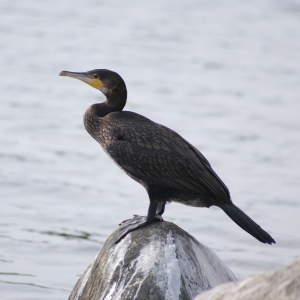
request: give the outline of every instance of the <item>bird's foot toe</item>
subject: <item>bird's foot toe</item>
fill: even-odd
[[[136,217],[140,218],[144,218],[144,217],[137,215],[133,215],[133,218],[131,219],[127,219],[123,221],[120,223],[119,222],[119,226],[121,226],[125,223],[132,220]]]
[[[116,244],[130,232],[146,226],[152,222],[149,222],[146,217],[135,215],[134,216],[132,219],[124,221],[120,224],[119,233],[118,237],[115,243]]]

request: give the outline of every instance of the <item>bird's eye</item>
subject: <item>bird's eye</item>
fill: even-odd
[[[96,79],[99,77],[97,76],[99,75],[95,74],[92,76]]]

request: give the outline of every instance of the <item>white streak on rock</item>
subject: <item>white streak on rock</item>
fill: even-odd
[[[95,258],[94,262],[90,265],[83,276],[84,276],[79,288],[78,289],[75,296],[74,300],[76,300],[80,297],[87,282],[90,277],[91,271],[93,267],[97,257],[98,257],[100,250],[95,257]]]
[[[105,298],[105,300],[111,300],[112,299],[112,295],[114,294],[116,286],[116,281],[112,286],[109,292]]]
[[[167,280],[167,284],[165,296],[165,299],[168,300],[178,299],[180,294],[180,270],[176,253],[176,246],[174,242],[173,236],[171,231],[170,230],[167,236],[166,243],[164,250],[166,266]]]
[[[130,235],[128,235],[112,248],[111,253],[106,264],[104,268],[104,274],[110,274],[110,277],[105,280],[109,282],[117,267],[120,266],[121,270],[123,268],[124,260],[128,247],[131,243],[131,240]],[[113,296],[116,291],[117,286],[118,284],[118,291],[122,291],[124,287],[125,276],[123,276],[123,280],[122,281],[118,283],[114,283],[111,287],[109,285],[107,288],[104,292],[103,295],[105,295],[98,300],[104,300],[117,299]],[[105,297],[106,292],[110,288],[108,295]]]
[[[155,241],[153,242],[151,241],[146,247],[141,250],[139,257],[135,260],[133,261],[131,265],[133,266],[137,263],[137,268],[134,275],[139,272],[143,273],[143,278],[147,278],[147,276],[153,268],[153,263],[154,265],[153,259],[154,261],[157,257],[159,250],[159,245],[157,245]],[[143,282],[143,280],[139,281],[139,285],[135,294],[133,300],[135,300],[139,292],[141,286]]]
[[[75,296],[75,300],[76,300],[80,297],[85,286],[88,280],[89,279],[93,264],[91,264],[86,272],[79,288]]]

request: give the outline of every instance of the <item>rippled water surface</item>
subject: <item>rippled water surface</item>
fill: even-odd
[[[0,299],[66,299],[78,278],[93,259],[108,236],[122,220],[130,218],[134,213],[145,214],[148,206],[147,195],[143,188],[129,178],[117,168],[85,130],[82,123],[82,116],[88,105],[105,99],[99,92],[78,81],[57,76],[61,70],[85,71],[97,68],[107,68],[119,72],[126,82],[129,92],[127,109],[144,115],[175,130],[201,150],[230,189],[233,201],[273,236],[278,243],[273,246],[261,244],[239,228],[218,208],[198,209],[173,203],[167,206],[164,218],[177,224],[215,251],[239,278],[267,270],[282,268],[292,262],[300,251],[300,183],[300,4],[298,0],[234,1],[122,1],[118,0],[104,1],[89,0],[17,1],[2,0],[0,24],[1,95],[0,100],[0,194],[1,198],[0,241]]]

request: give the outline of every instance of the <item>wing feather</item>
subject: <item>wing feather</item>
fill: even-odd
[[[147,183],[183,190],[189,190],[201,194],[209,192],[214,197],[218,199],[226,199],[230,198],[229,192],[226,186],[216,174],[211,167],[209,163],[202,153],[184,139],[178,134],[165,126],[155,123],[146,118],[135,114],[134,122],[131,122],[127,119],[117,130],[121,132],[122,140],[116,139],[120,133],[115,134],[116,138],[107,145],[106,150],[119,166],[127,172],[131,176]]]

